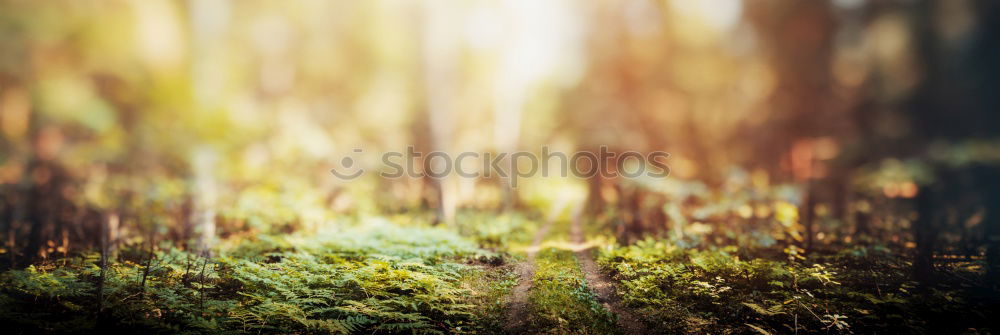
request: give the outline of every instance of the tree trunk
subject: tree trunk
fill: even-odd
[[[996,167],[986,166],[980,166],[975,171],[976,178],[983,190],[983,196],[984,206],[986,211],[983,223],[984,225],[984,238],[986,246],[987,272],[987,278],[986,282],[995,284],[1000,283],[1000,172],[998,172]]]
[[[217,157],[216,153],[210,149],[201,148],[194,151],[192,161],[194,177],[193,202],[193,208],[190,220],[197,237],[196,249],[200,252],[207,252],[214,243],[216,232],[216,225],[215,220],[216,212],[217,190],[216,179],[214,174]]]
[[[101,220],[100,227],[100,270],[97,287],[97,310],[99,323],[102,318],[104,303],[104,288],[106,280],[106,275],[108,263],[108,257],[110,241],[109,240],[109,228],[112,221],[117,221],[118,219],[116,213],[112,213]]]
[[[455,18],[456,13],[453,8],[446,5],[429,3],[424,7],[422,51],[422,71],[424,82],[426,107],[428,120],[429,142],[431,150],[449,153],[453,150],[452,143],[455,116],[453,96],[456,89],[456,71],[455,67],[458,62],[459,46],[455,41],[460,40],[453,31],[448,28],[446,23]],[[451,173],[427,179],[436,191],[436,223],[453,224],[457,205],[457,181]],[[446,166],[441,158],[425,161],[425,167],[436,173],[442,173]]]
[[[868,209],[862,210],[854,206],[854,213],[855,225],[854,238],[857,242],[867,238],[871,235],[870,218],[868,211]]]
[[[815,230],[814,223],[815,191],[814,182],[810,178],[806,185],[805,199],[804,199],[803,204],[800,208],[801,221],[804,227],[804,246],[803,248],[807,253],[813,250]]]
[[[913,272],[914,276],[917,280],[925,283],[932,280],[934,274],[933,255],[937,232],[936,231],[934,222],[935,216],[935,210],[933,202],[933,192],[931,187],[926,187],[920,190],[916,198],[916,205],[919,216],[912,226],[913,234],[916,245],[916,254],[913,264]]]

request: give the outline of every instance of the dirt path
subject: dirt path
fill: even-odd
[[[530,246],[527,250],[527,256],[525,261],[518,265],[517,272],[519,277],[517,285],[513,288],[510,300],[508,304],[508,309],[506,320],[505,333],[510,334],[522,334],[527,332],[526,326],[529,318],[528,301],[528,294],[531,287],[535,272],[535,258],[545,237],[551,229],[559,213],[564,208],[561,206],[556,206],[543,225],[536,233]]]
[[[623,334],[649,334],[650,332],[635,314],[621,303],[612,280],[602,273],[593,258],[592,247],[588,246],[582,228],[582,216],[579,210],[573,214],[571,229],[571,239],[575,246],[575,253],[580,264],[581,270],[584,274],[587,284],[597,297],[599,303],[618,317],[618,324]]]

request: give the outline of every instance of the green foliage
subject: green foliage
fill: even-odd
[[[658,324],[665,320],[684,320],[659,327],[664,332],[734,333],[751,334],[784,333],[884,333],[898,331],[921,333],[934,329],[956,329],[954,324],[926,324],[923,320],[944,314],[962,315],[964,310],[976,306],[960,300],[958,287],[942,287],[938,290],[917,290],[909,278],[905,262],[891,262],[889,257],[867,259],[865,267],[847,251],[843,255],[823,257],[815,256],[792,262],[737,255],[737,248],[730,247],[708,250],[684,249],[663,241],[645,240],[631,246],[608,248],[601,251],[598,263],[621,281],[620,293],[625,303],[639,309],[650,324]]]
[[[501,334],[507,321],[505,312],[507,307],[508,297],[519,280],[512,264],[501,266],[485,268],[481,271],[470,271],[462,278],[463,286],[469,288],[472,294],[469,304],[477,306],[474,312],[477,326],[473,332],[487,334]]]
[[[462,284],[462,279],[482,272],[475,267],[461,263],[463,259],[483,254],[473,245],[446,230],[372,223],[361,228],[331,229],[306,242],[296,235],[251,241],[225,255],[209,258],[176,249],[156,250],[145,280],[145,259],[138,262],[126,260],[109,265],[104,284],[103,312],[95,312],[100,269],[95,255],[73,259],[65,265],[51,263],[7,272],[2,275],[3,289],[0,295],[0,320],[26,331],[47,333],[86,332],[105,327],[155,333],[226,333],[243,332],[266,333],[418,333],[473,332],[483,327],[475,322],[476,307],[468,303],[478,295]]]
[[[587,285],[579,268],[575,257],[570,251],[550,248],[540,251],[536,263],[537,267],[529,300],[529,307],[532,317],[530,324],[533,329],[545,329],[547,333],[560,334],[607,334],[616,332],[614,315],[599,304],[594,294]]]
[[[498,216],[494,213],[466,211],[459,213],[457,219],[459,232],[464,236],[474,239],[477,243],[485,248],[490,248],[500,250],[509,250],[512,245],[528,243],[541,223],[530,219],[519,213],[513,213],[503,214]]]

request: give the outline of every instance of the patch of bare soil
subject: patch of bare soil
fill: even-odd
[[[582,248],[585,244],[585,238],[582,228],[582,218],[579,212],[573,215],[571,237],[574,244],[581,247],[575,253],[580,264],[581,270],[584,274],[587,284],[597,297],[598,302],[602,304],[605,308],[616,315],[618,319],[618,324],[623,334],[647,334],[652,333],[645,325],[630,309],[623,305],[618,295],[613,281],[601,272],[594,260],[591,248]]]
[[[529,259],[519,265],[517,270],[519,277],[518,285],[514,287],[508,306],[507,319],[504,331],[509,334],[520,334],[526,332],[527,322],[529,314],[528,301],[527,303],[528,292],[531,287],[531,281],[534,275],[534,263],[533,255],[529,255]]]
[[[552,228],[554,221],[554,216],[546,221],[544,225],[536,232],[531,245],[528,249],[526,260],[518,265],[517,271],[519,277],[518,284],[513,288],[509,304],[508,302],[507,320],[504,331],[508,334],[521,334],[526,333],[529,319],[528,293],[531,287],[535,271],[535,258],[538,252],[541,243],[548,232]]]

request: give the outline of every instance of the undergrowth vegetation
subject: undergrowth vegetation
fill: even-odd
[[[574,256],[571,251],[553,248],[547,248],[540,251],[536,259],[537,268],[533,281],[532,291],[529,296],[529,304],[532,318],[529,322],[531,328],[546,334],[605,334],[616,333],[615,324],[615,316],[602,306],[588,286]]]
[[[508,306],[510,293],[518,281],[518,277],[514,270],[513,265],[508,263],[502,266],[486,267],[479,271],[472,272],[463,278],[464,288],[470,289],[473,294],[469,299],[469,303],[476,307],[474,311],[477,325],[475,332],[483,334],[502,334],[507,322],[506,313]]]
[[[598,263],[620,281],[619,290],[624,302],[640,311],[648,325],[665,333],[770,334],[793,333],[801,334],[948,333],[990,333],[996,302],[975,298],[977,290],[987,289],[982,284],[966,279],[976,277],[975,267],[953,267],[947,271],[953,276],[932,286],[923,286],[910,280],[908,262],[880,247],[857,247],[840,252],[801,260],[780,255],[752,255],[749,251],[731,247],[696,249],[681,248],[663,240],[646,239],[629,246],[604,248],[599,252]]]
[[[540,223],[525,214],[517,212],[500,214],[478,211],[464,211],[459,213],[456,221],[457,230],[460,234],[473,240],[484,248],[502,251],[508,251],[514,247],[526,245],[530,242]]]
[[[506,272],[486,269],[479,260],[498,257],[450,231],[435,228],[390,226],[388,222],[370,223],[358,228],[335,227],[306,238],[295,234],[286,237],[264,236],[210,258],[168,247],[150,253],[141,249],[125,249],[120,252],[121,261],[110,264],[102,275],[97,253],[58,260],[6,272],[0,278],[0,321],[19,333],[77,333],[111,329],[135,333],[237,333],[241,332],[285,334],[372,333],[475,333],[493,326],[476,323],[484,313],[495,313],[496,304],[479,307],[484,295],[494,297],[506,294],[502,285],[479,291],[463,282],[498,279],[512,281]]]

